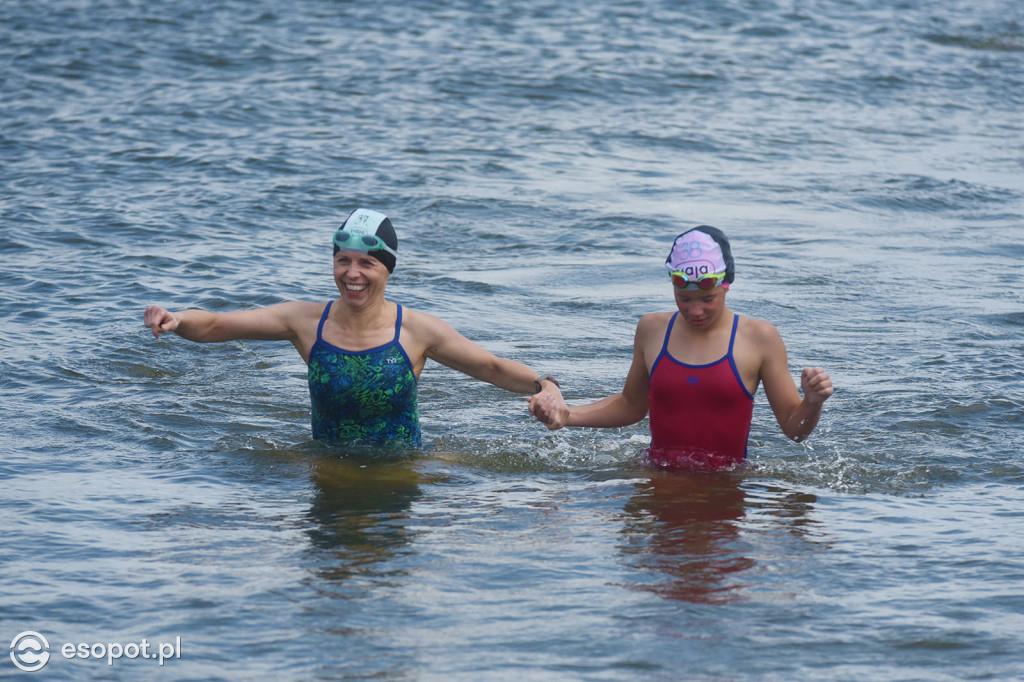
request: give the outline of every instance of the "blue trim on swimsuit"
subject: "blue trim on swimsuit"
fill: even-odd
[[[739,315],[734,313],[734,317],[728,349],[726,355],[710,363],[702,365],[693,365],[682,362],[675,358],[669,353],[667,348],[671,331],[678,314],[678,310],[672,316],[666,330],[662,347],[650,371],[650,375],[653,375],[655,369],[663,356],[681,366],[691,368],[704,368],[713,366],[725,360],[729,361],[734,376],[746,395],[753,400],[753,396],[746,387],[742,379],[735,361],[733,350],[738,327]]]
[[[333,302],[327,303],[318,325],[316,340],[310,352],[307,374],[311,401],[311,423],[313,438],[335,442],[397,442],[419,447],[421,440],[417,395],[417,380],[407,353],[399,342],[403,310],[398,304],[394,339],[378,347],[359,351],[350,351],[337,347],[323,339],[322,332]]]

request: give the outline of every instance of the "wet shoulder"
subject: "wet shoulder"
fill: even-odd
[[[327,301],[293,301],[282,305],[290,305],[297,315],[304,317],[320,317],[325,309],[328,303]]]
[[[435,316],[402,306],[402,331],[413,336],[427,338],[444,333],[453,328],[443,320]]]
[[[414,366],[422,366],[422,356],[430,349],[439,347],[444,341],[458,336],[458,332],[453,327],[443,320],[435,316],[402,306],[402,326],[400,332],[400,343],[409,355]]]
[[[780,333],[774,325],[766,320],[739,315],[739,319],[737,327],[737,344],[748,348],[757,349],[762,353],[776,351],[783,345]]]
[[[327,305],[327,301],[292,301],[279,304],[295,329],[300,332],[307,332],[311,326],[314,334],[324,311]]]
[[[739,319],[737,327],[737,333],[755,340],[763,340],[772,336],[777,336],[778,332],[775,326],[767,320],[749,317],[744,315],[736,314]]]
[[[675,312],[656,312],[646,314],[641,317],[637,325],[637,336],[640,338],[645,338],[652,334],[659,337],[663,336],[674,313]]]

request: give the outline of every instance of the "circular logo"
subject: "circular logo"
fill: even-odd
[[[34,631],[26,631],[19,634],[11,641],[11,658],[15,665],[23,671],[30,672],[38,671],[46,665],[50,656],[48,650],[49,646],[48,642],[44,636]]]

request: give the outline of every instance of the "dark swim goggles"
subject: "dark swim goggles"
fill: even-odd
[[[357,250],[366,253],[376,250],[383,250],[391,254],[397,258],[398,254],[383,241],[380,237],[370,234],[355,234],[343,228],[336,230],[333,239],[334,245],[343,250]]]
[[[674,286],[685,289],[692,283],[698,290],[708,291],[719,285],[726,277],[726,273],[714,274],[704,274],[694,280],[684,272],[680,271],[670,271],[670,275]]]

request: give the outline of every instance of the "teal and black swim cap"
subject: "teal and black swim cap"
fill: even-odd
[[[334,254],[343,249],[361,251],[375,258],[385,265],[391,274],[396,265],[398,243],[394,229],[387,215],[368,209],[360,208],[353,211],[335,233],[333,238]]]

